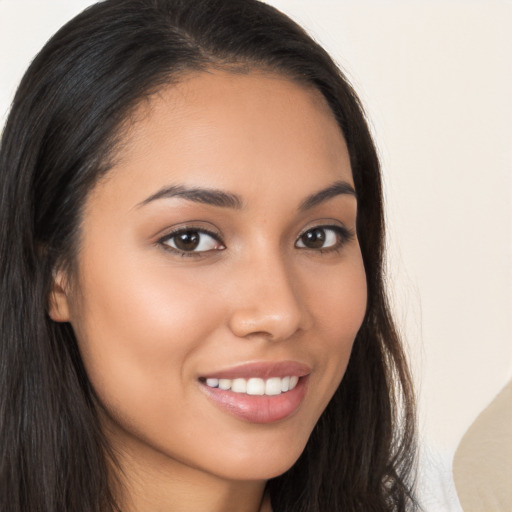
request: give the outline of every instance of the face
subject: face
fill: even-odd
[[[244,75],[203,71],[165,89],[141,105],[125,135],[114,167],[92,191],[86,202],[81,228],[81,241],[74,287],[55,294],[50,313],[55,320],[72,322],[86,369],[99,399],[105,430],[132,457],[207,473],[231,480],[264,480],[285,472],[299,457],[314,426],[343,377],[355,337],[362,322],[366,305],[366,280],[356,233],[357,206],[346,143],[321,94],[284,78],[254,72]]]

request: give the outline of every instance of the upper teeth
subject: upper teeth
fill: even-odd
[[[230,390],[239,393],[245,393],[251,395],[278,395],[284,392],[294,389],[298,383],[299,377],[295,376],[287,376],[282,378],[276,377],[270,378],[265,380],[260,378],[252,378],[246,379],[242,378],[230,379],[224,379],[210,378],[206,379],[207,386],[214,388],[219,388],[223,390]]]

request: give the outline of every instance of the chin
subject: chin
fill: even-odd
[[[215,473],[220,477],[230,480],[242,480],[246,481],[267,480],[280,476],[289,470],[296,462],[304,450],[307,440],[299,446],[294,443],[281,444],[281,448],[276,448],[277,444],[270,446],[265,450],[260,449],[240,451],[229,454],[225,454],[220,456],[223,460],[221,464],[215,464]]]

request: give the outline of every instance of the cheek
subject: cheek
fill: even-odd
[[[135,259],[131,261],[114,258],[116,264],[99,257],[84,269],[81,291],[84,298],[75,316],[76,320],[73,324],[88,377],[107,415],[109,428],[122,440],[138,438],[166,453],[173,454],[179,459],[194,455],[195,438],[205,434],[198,426],[209,425],[211,421],[199,407],[191,408],[189,404],[197,404],[197,393],[194,387],[196,364],[209,337],[215,335],[222,314],[211,285],[195,273],[177,272],[161,262],[154,264]],[[205,446],[199,446],[198,461]],[[125,439],[123,432],[129,432],[129,437]],[[179,447],[185,447],[182,454]]]
[[[75,312],[73,325],[90,379],[98,394],[108,402],[108,395],[114,396],[131,394],[132,399],[139,397],[141,401],[169,391],[171,387],[178,384],[191,370],[189,366],[195,352],[214,330],[219,316],[219,305],[211,298],[215,296],[208,286],[197,286],[197,280],[185,273],[173,272],[163,264],[149,264],[135,258],[103,258],[98,255],[83,271],[81,291],[83,298],[79,311]],[[197,321],[200,310],[202,321]]]
[[[365,271],[359,251],[356,252],[359,257],[354,257],[340,266],[335,272],[328,272],[322,279],[323,286],[313,288],[315,293],[310,298],[311,309],[315,311],[314,316],[317,322],[317,327],[325,332],[325,338],[332,341],[332,343],[344,346],[352,343],[361,325],[365,315],[367,302],[367,287]]]
[[[317,366],[323,370],[312,376],[312,385],[321,392],[314,397],[315,403],[311,405],[316,411],[315,418],[319,417],[329,402],[344,376],[348,364],[354,341],[364,319],[367,302],[367,291],[366,276],[358,247],[349,257],[334,268],[317,269],[315,274],[308,272],[308,276],[315,275],[315,279],[305,278],[304,293],[314,321],[311,331],[313,343],[309,338],[305,340],[307,347],[321,363]]]

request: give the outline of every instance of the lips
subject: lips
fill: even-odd
[[[200,377],[201,388],[212,401],[217,406],[223,411],[240,419],[255,423],[270,423],[282,420],[292,415],[300,406],[306,394],[308,377],[311,370],[309,366],[296,362],[286,361],[275,363],[252,363],[223,370]]]
[[[265,379],[273,377],[277,377],[296,376],[301,377],[307,375],[311,372],[311,368],[307,365],[302,363],[291,361],[282,361],[278,362],[263,362],[249,363],[217,371],[213,373],[203,375],[201,379],[216,378],[220,379],[253,378],[260,378]]]

